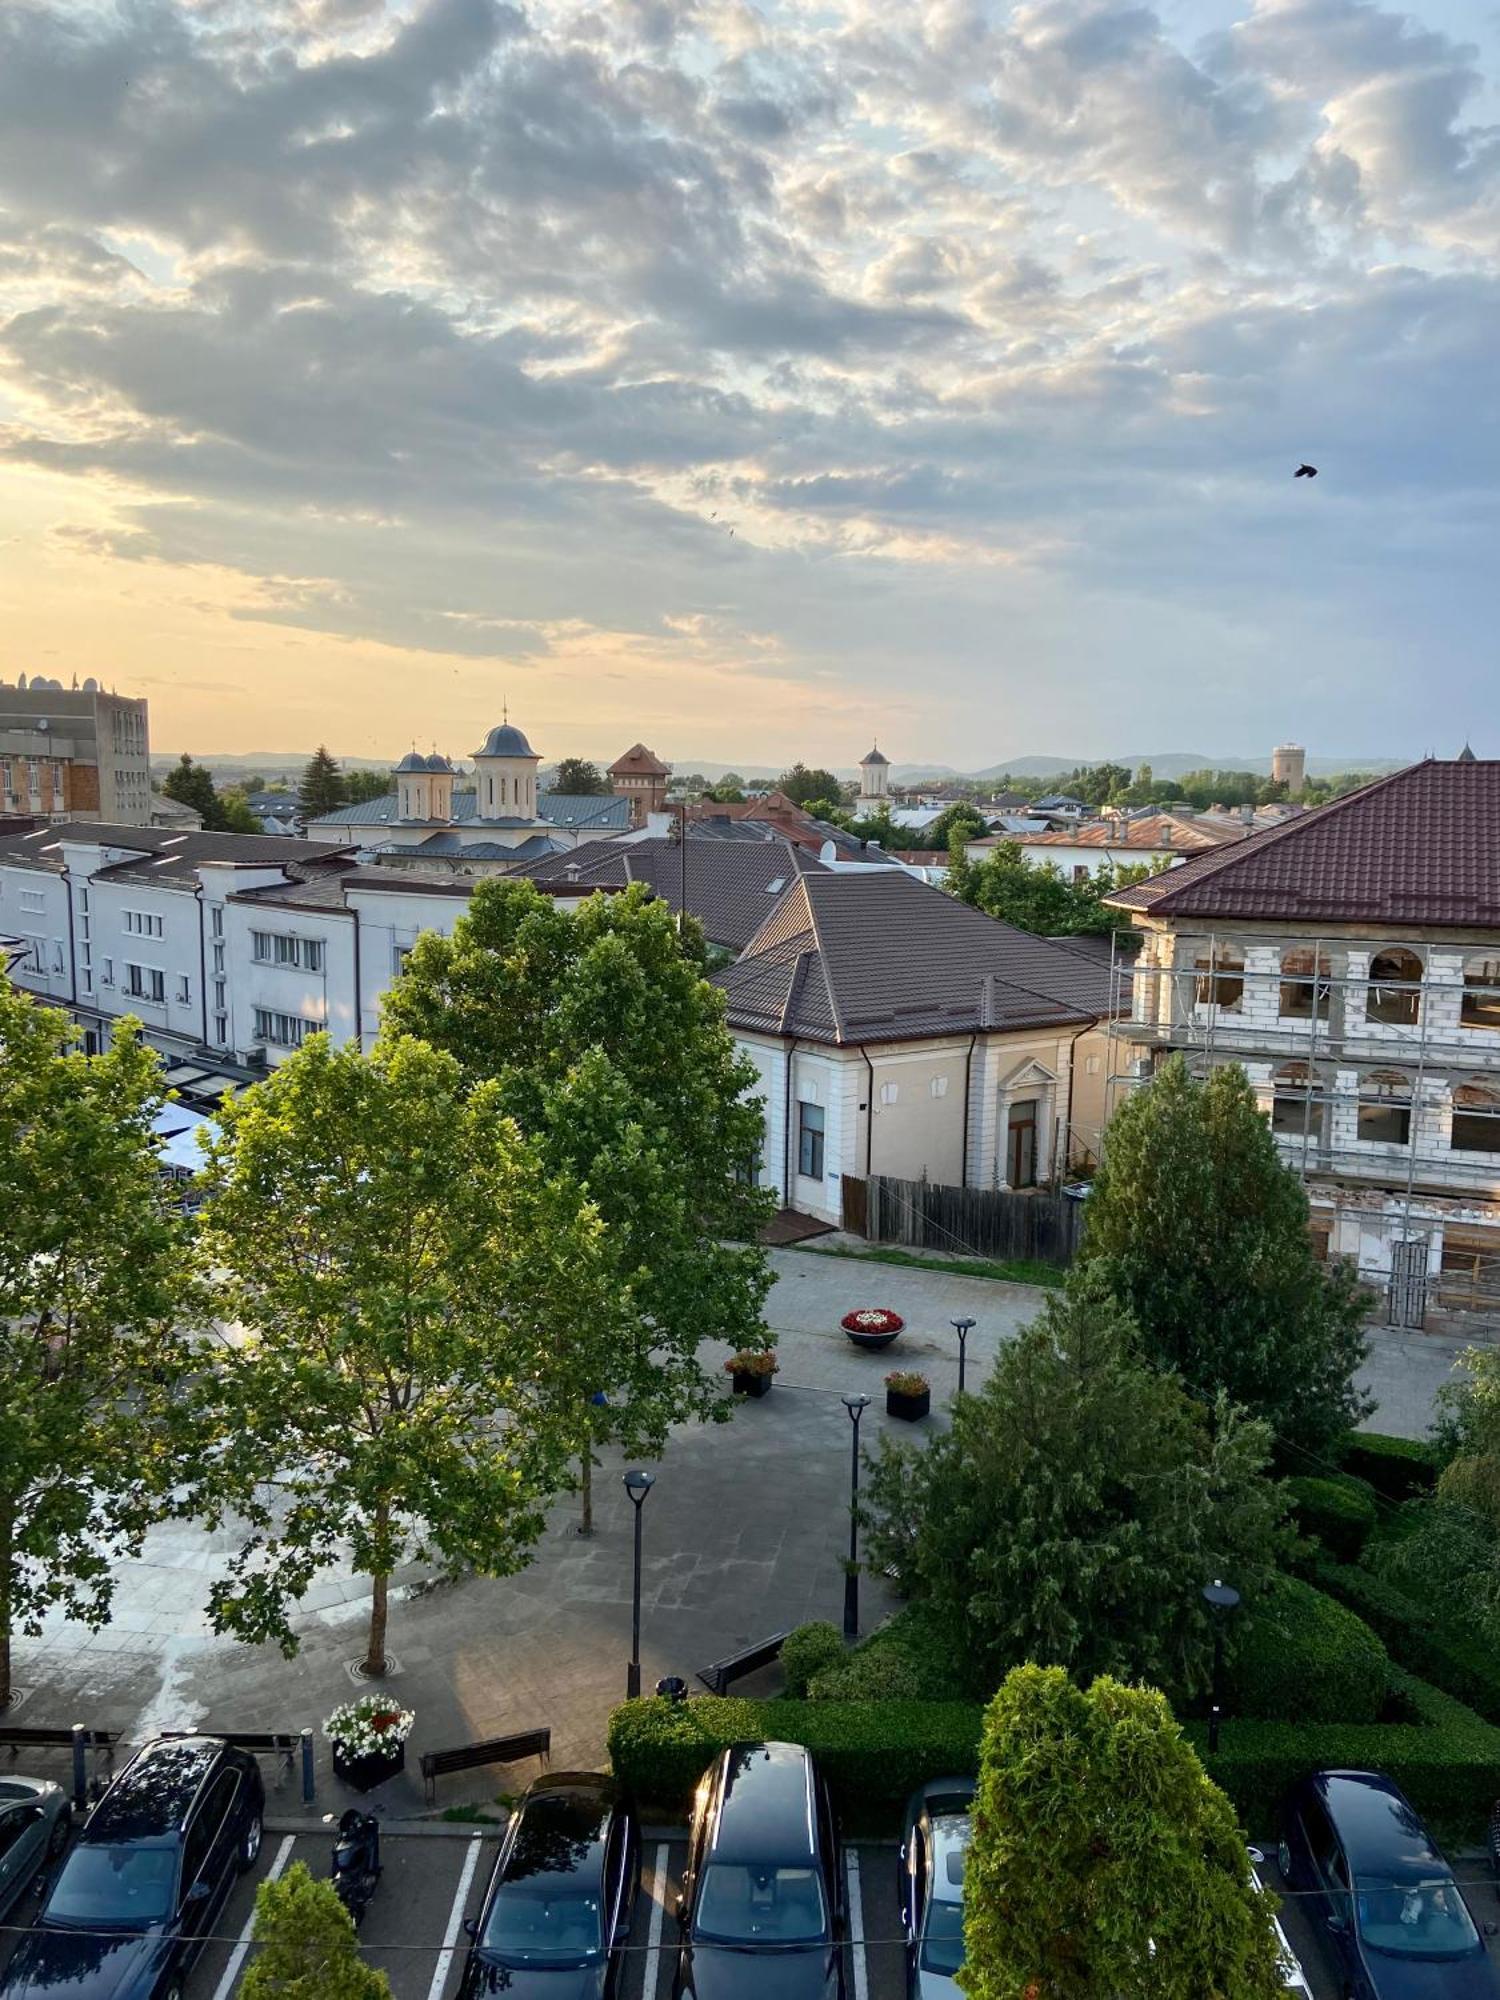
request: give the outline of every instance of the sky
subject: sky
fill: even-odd
[[[611,757],[639,738],[670,758],[851,763],[867,748],[971,770],[1032,752],[1096,757],[1137,747],[1262,754],[1287,737],[1322,755],[1500,754],[1494,695],[1500,340],[1500,21],[1492,0],[1436,0],[1423,15],[1356,0],[398,0],[6,0],[0,11],[0,673],[90,674],[151,700],[153,746],[204,753],[311,747],[376,758],[417,744],[466,755],[506,705],[542,754]]]

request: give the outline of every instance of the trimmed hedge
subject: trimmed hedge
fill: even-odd
[[[1500,1731],[1453,1698],[1405,1673],[1391,1669],[1392,1691],[1417,1719],[1403,1723],[1301,1725],[1225,1719],[1218,1754],[1206,1753],[1207,1725],[1197,1722],[1185,1727],[1213,1779],[1231,1796],[1245,1826],[1255,1835],[1273,1829],[1280,1804],[1292,1784],[1314,1770],[1333,1768],[1374,1769],[1393,1777],[1422,1815],[1472,1827],[1486,1820],[1494,1798],[1500,1754]]]
[[[1329,1555],[1339,1562],[1356,1562],[1377,1521],[1375,1497],[1367,1482],[1349,1478],[1295,1477],[1284,1482],[1300,1531],[1316,1538]]]
[[[1351,1434],[1342,1455],[1343,1471],[1367,1481],[1381,1498],[1398,1503],[1433,1490],[1441,1464],[1437,1451],[1430,1443],[1364,1431]]]
[[[975,1689],[956,1666],[955,1648],[929,1612],[920,1606],[909,1604],[856,1648],[831,1662],[813,1676],[806,1692],[815,1701],[946,1701],[972,1699]]]
[[[1353,1611],[1307,1582],[1283,1574],[1275,1578],[1267,1595],[1241,1616],[1226,1677],[1226,1713],[1290,1723],[1374,1722],[1382,1712],[1389,1684],[1390,1662],[1380,1638]]]
[[[1441,1615],[1369,1570],[1321,1561],[1313,1572],[1320,1588],[1352,1609],[1379,1635],[1398,1664],[1473,1709],[1485,1720],[1500,1725],[1500,1662],[1484,1644],[1446,1625]]]
[[[972,1703],[759,1701],[701,1696],[679,1704],[652,1697],[628,1702],[612,1711],[607,1736],[614,1775],[639,1802],[686,1817],[693,1791],[716,1754],[733,1743],[776,1739],[804,1744],[815,1753],[843,1812],[866,1823],[873,1816],[891,1822],[914,1789],[931,1777],[976,1771],[983,1709]]]
[[[825,1669],[842,1660],[846,1650],[843,1638],[837,1626],[828,1621],[815,1621],[795,1628],[786,1636],[780,1655],[787,1695],[798,1699],[806,1696],[810,1682]]]

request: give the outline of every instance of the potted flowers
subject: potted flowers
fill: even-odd
[[[773,1350],[741,1350],[733,1355],[723,1364],[725,1371],[731,1375],[733,1393],[761,1399],[768,1393],[779,1366]]]
[[[889,1308],[867,1308],[853,1311],[845,1315],[840,1323],[850,1340],[857,1346],[873,1351],[888,1347],[904,1327],[904,1319]]]
[[[894,1371],[885,1376],[887,1415],[904,1420],[915,1421],[927,1416],[930,1411],[931,1394],[929,1380],[918,1372]]]
[[[385,1695],[371,1693],[335,1709],[323,1723],[323,1733],[332,1745],[334,1773],[358,1791],[367,1792],[405,1768],[405,1744],[415,1716]]]

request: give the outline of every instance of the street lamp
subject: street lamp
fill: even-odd
[[[850,1542],[845,1584],[843,1630],[846,1637],[852,1639],[858,1634],[858,1591],[857,1504],[859,1473],[859,1426],[862,1415],[870,1400],[866,1395],[846,1395],[842,1399],[850,1417],[852,1427],[850,1522]]]
[[[1201,1594],[1210,1608],[1213,1625],[1214,1641],[1208,1749],[1212,1754],[1219,1749],[1219,1736],[1222,1713],[1222,1685],[1224,1658],[1224,1629],[1227,1618],[1241,1603],[1240,1593],[1216,1577],[1213,1582],[1204,1586]]]
[[[623,1483],[634,1507],[634,1537],[632,1651],[627,1677],[627,1698],[634,1698],[640,1695],[640,1623],[642,1568],[642,1509],[644,1501],[654,1483],[653,1475],[643,1470],[634,1469],[624,1474]]]
[[[966,1365],[966,1342],[968,1334],[976,1323],[973,1318],[962,1317],[954,1319],[950,1322],[958,1333],[960,1352],[959,1377],[958,1390],[960,1394],[964,1393]]]

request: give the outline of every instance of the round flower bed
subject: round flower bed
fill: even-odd
[[[372,1693],[334,1710],[324,1722],[323,1733],[332,1745],[335,1773],[359,1791],[368,1791],[404,1768],[405,1744],[415,1720],[413,1711],[404,1710],[387,1696]]]
[[[889,1308],[867,1308],[853,1311],[845,1315],[840,1323],[850,1340],[857,1346],[871,1350],[879,1350],[889,1346],[904,1328],[904,1319]]]

